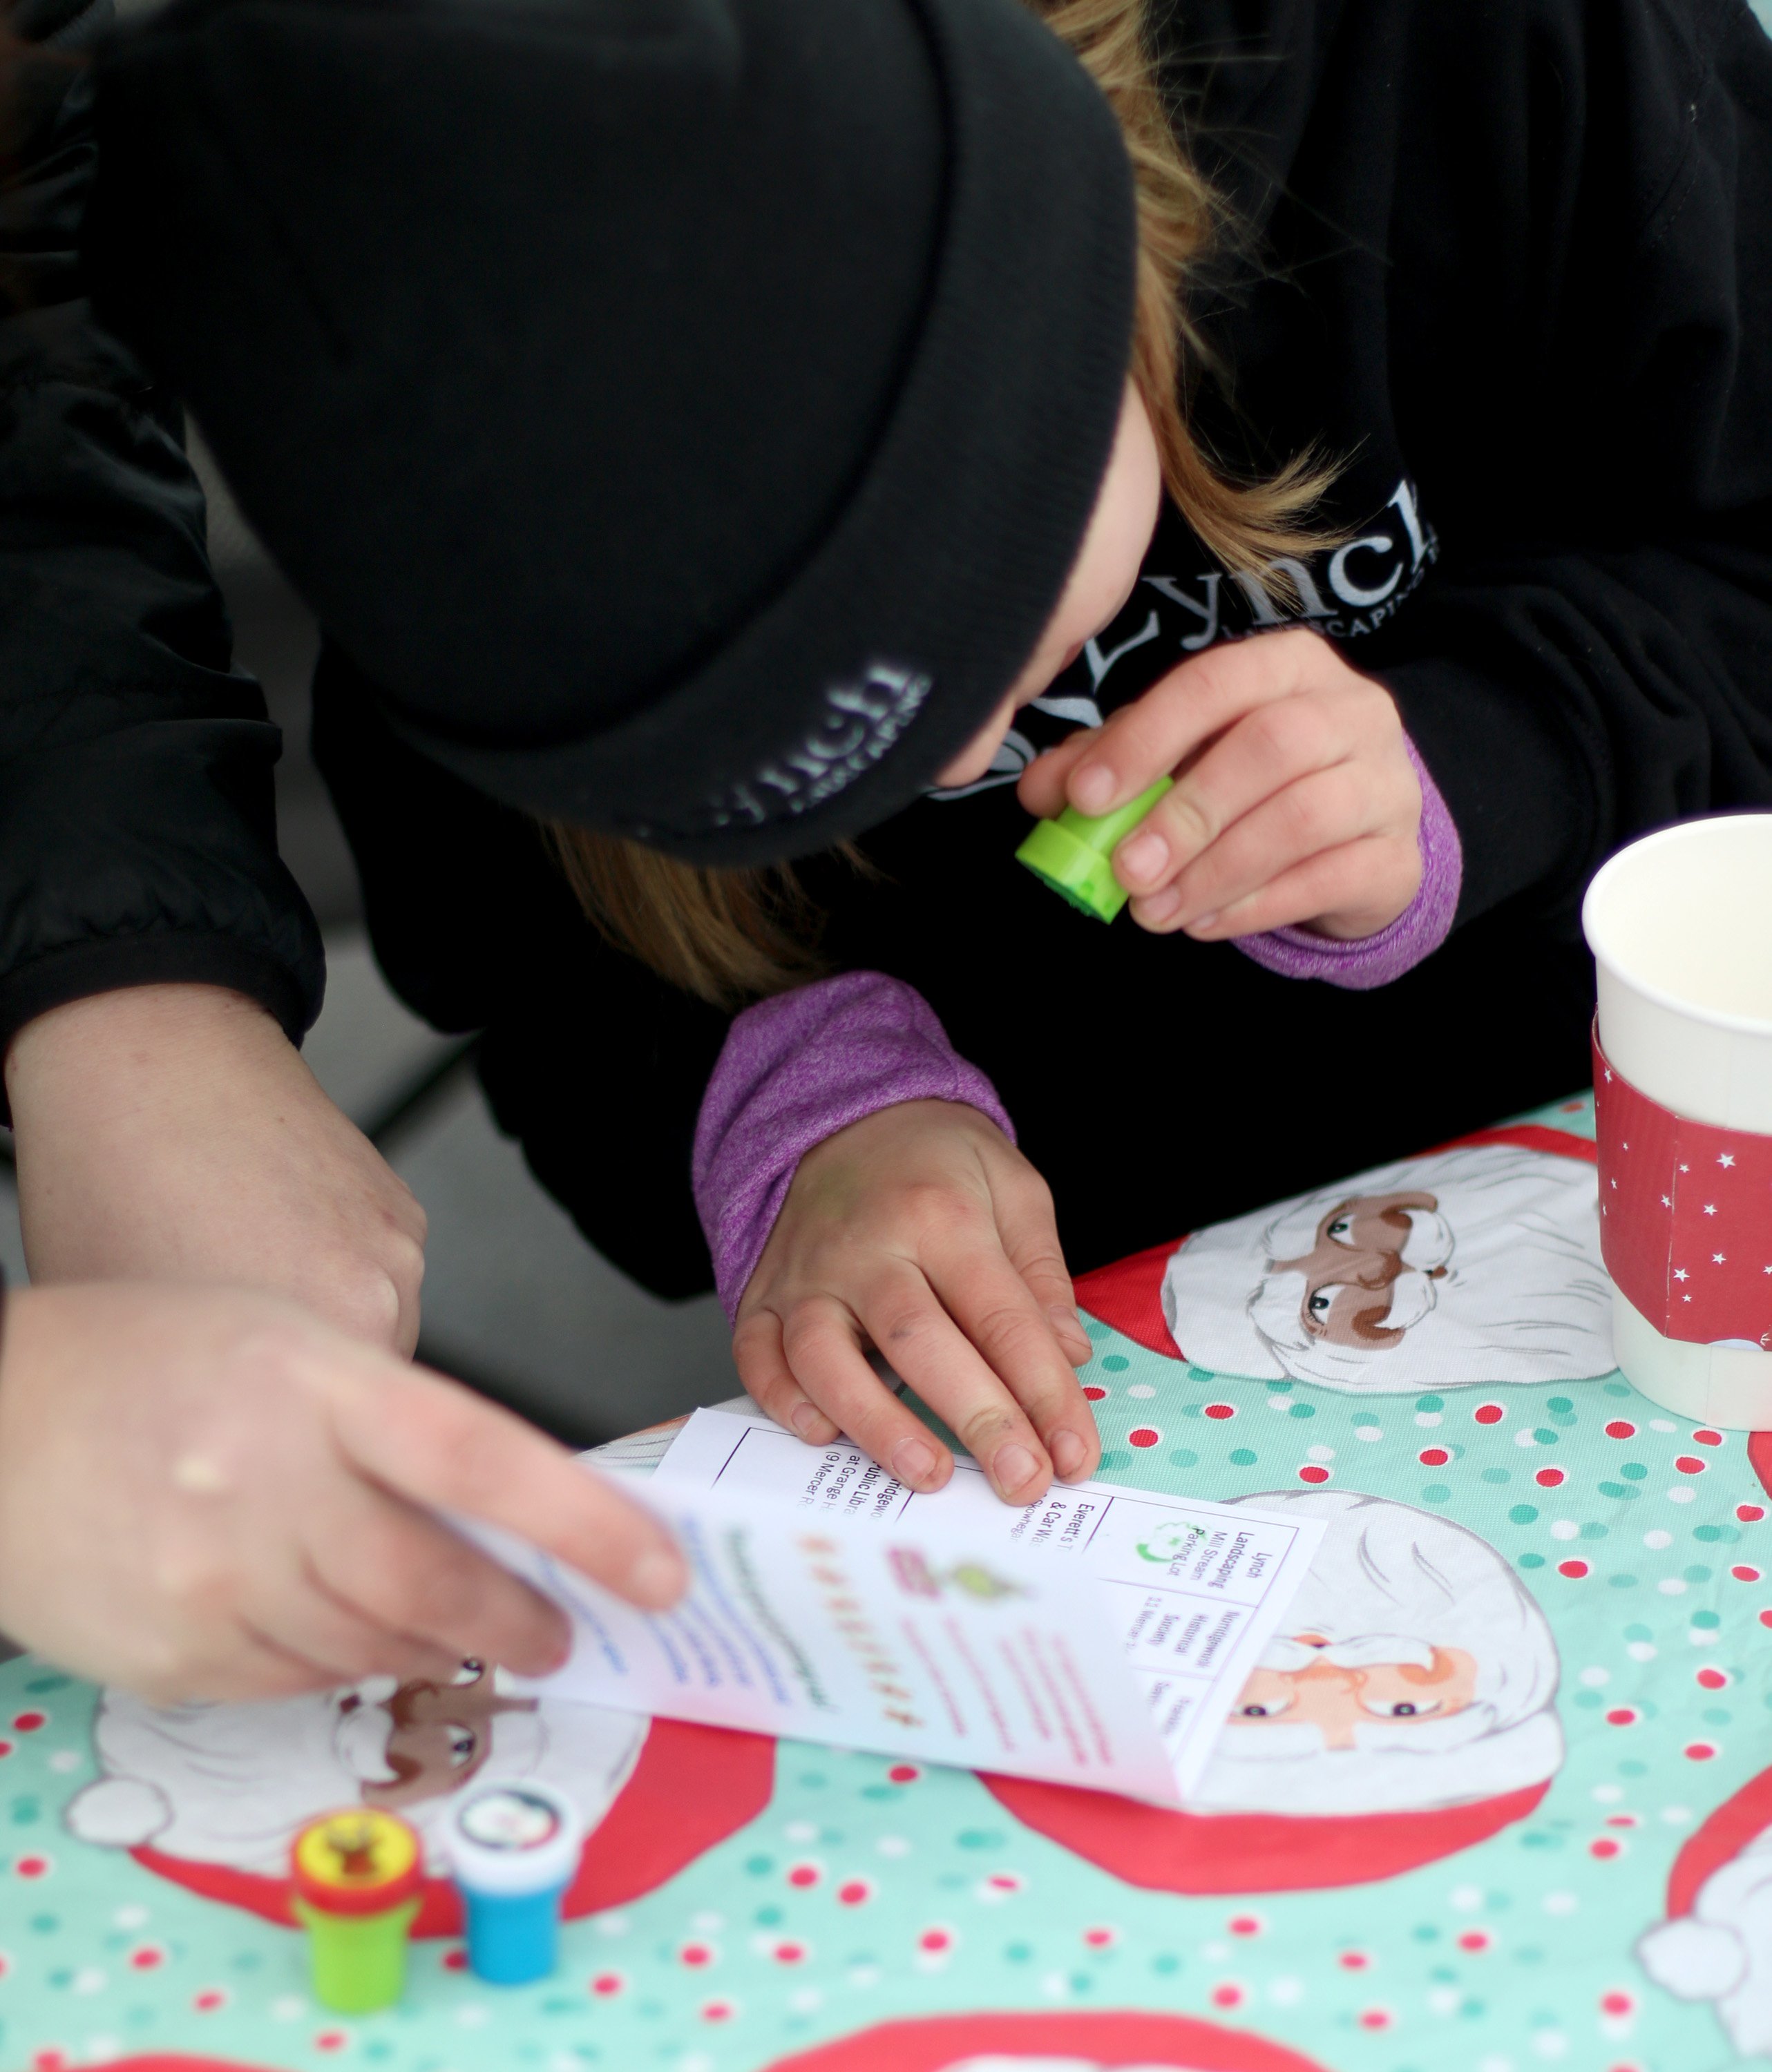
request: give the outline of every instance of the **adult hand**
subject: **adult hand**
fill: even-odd
[[[34,1281],[165,1280],[239,1284],[286,1293],[353,1336],[409,1355],[417,1342],[427,1219],[416,1199],[361,1133],[332,1104],[274,1019],[245,997],[210,985],[175,985],[126,989],[71,1002],[41,1015],[18,1032],[6,1058],[27,1257]]]
[[[1053,1474],[1074,1481],[1093,1473],[1100,1450],[1093,1417],[1073,1369],[1090,1358],[1044,1180],[994,1124],[969,1105],[929,1099],[896,1104],[843,1129],[806,1155],[740,1305],[733,1349],[744,1385],[766,1413],[814,1445],[829,1444],[842,1431],[908,1485],[925,1492],[942,1486],[952,1472],[951,1456],[867,1366],[870,1345],[947,1422],[1006,1501],[1024,1505],[1043,1495]]]
[[[1309,630],[1294,629],[1214,646],[1183,664],[1097,729],[1076,734],[1029,766],[1018,793],[1028,811],[1050,817],[1068,804],[1093,816],[1112,811],[1171,771],[1177,783],[1114,853],[1115,874],[1132,895],[1131,912],[1147,930],[1213,941],[1300,923],[1344,940],[1374,935],[1403,915],[1420,888],[1421,793],[1395,702],[1383,685],[1352,670],[1329,642]]]
[[[533,1674],[557,1667],[568,1646],[565,1615],[431,1515],[444,1508],[510,1529],[648,1610],[673,1601],[685,1581],[682,1558],[661,1524],[549,1438],[459,1386],[339,1334],[282,1299],[239,1290],[112,1284],[23,1290],[7,1297],[0,1334],[0,1630],[80,1675],[128,1685],[157,1702],[272,1698],[372,1675],[444,1677],[467,1655]]]

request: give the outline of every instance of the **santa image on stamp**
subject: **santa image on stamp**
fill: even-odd
[[[1555,1705],[1560,1665],[1548,1622],[1510,1564],[1480,1536],[1444,1519],[1396,1502],[1346,1490],[1288,1489],[1232,1499],[1265,1512],[1321,1518],[1329,1530],[1284,1622],[1244,1684],[1208,1765],[1181,1813],[1142,1809],[1129,1821],[1108,1798],[1000,1778],[987,1780],[992,1794],[1022,1820],[1102,1867],[1146,1887],[1191,1893],[1295,1889],[1366,1881],[1436,1860],[1481,1840],[1533,1810],[1561,1765],[1564,1743]]]
[[[1227,1221],[1080,1279],[1080,1305],[1148,1348],[1227,1377],[1308,1383],[1349,1393],[1576,1380],[1612,1372],[1611,1286],[1601,1257],[1594,1145],[1568,1133],[1524,1126],[1390,1165],[1263,1211]]]

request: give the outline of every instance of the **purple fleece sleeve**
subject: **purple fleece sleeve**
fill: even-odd
[[[1441,795],[1413,745],[1405,738],[1406,749],[1420,783],[1423,806],[1418,840],[1424,867],[1420,885],[1412,902],[1396,920],[1373,936],[1345,942],[1292,926],[1233,939],[1234,947],[1271,972],[1292,978],[1319,978],[1345,989],[1366,990],[1388,984],[1422,961],[1447,939],[1455,916],[1462,878],[1462,851],[1457,829]]]
[[[695,1202],[714,1260],[717,1289],[730,1319],[767,1243],[802,1156],[837,1131],[886,1107],[923,1098],[970,1104],[1014,1139],[1013,1127],[988,1078],[954,1052],[938,1018],[914,989],[878,972],[844,973],[751,1006],[735,1019],[700,1106],[691,1172]]]

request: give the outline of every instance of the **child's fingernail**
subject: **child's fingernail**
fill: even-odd
[[[1038,1472],[1038,1465],[1030,1450],[1019,1443],[1012,1443],[1000,1449],[991,1462],[994,1476],[999,1487],[1006,1491],[1014,1490],[1034,1478]]]
[[[1196,916],[1189,925],[1190,931],[1199,933],[1209,931],[1217,924],[1219,919],[1218,914],[1215,911]]]
[[[823,1421],[822,1413],[809,1401],[802,1400],[790,1414],[789,1421],[793,1430],[803,1439],[811,1443],[814,1433]]]
[[[1172,888],[1166,888],[1142,900],[1138,911],[1139,919],[1147,926],[1160,926],[1172,919],[1179,914],[1183,904],[1181,894]]]
[[[1145,828],[1134,834],[1121,846],[1117,860],[1122,874],[1138,882],[1148,881],[1159,876],[1170,858],[1168,844],[1155,832]]]
[[[1065,1430],[1055,1433],[1049,1444],[1057,1473],[1062,1478],[1070,1479],[1082,1474],[1086,1457],[1086,1449],[1082,1439],[1074,1433]]]
[[[900,1441],[892,1452],[891,1464],[894,1474],[900,1482],[913,1485],[925,1480],[935,1472],[938,1460],[931,1445],[917,1439],[908,1438]]]
[[[1103,766],[1087,763],[1074,774],[1069,790],[1072,800],[1084,813],[1096,814],[1105,810],[1112,800],[1115,787],[1112,773]]]

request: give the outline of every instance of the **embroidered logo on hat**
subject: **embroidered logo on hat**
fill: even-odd
[[[793,746],[764,764],[747,778],[716,793],[710,803],[711,827],[757,825],[803,814],[848,786],[884,755],[921,708],[933,684],[929,674],[876,660],[857,678],[826,687],[818,722]]]

